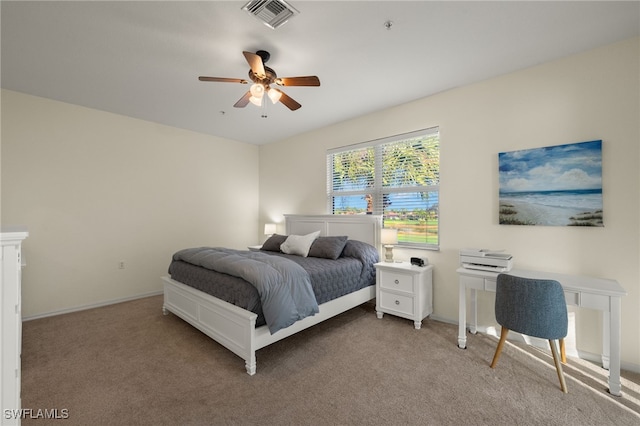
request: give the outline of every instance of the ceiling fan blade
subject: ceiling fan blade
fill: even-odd
[[[279,101],[282,103],[291,110],[294,111],[300,108],[302,104],[300,104],[292,98],[283,92],[281,92],[281,95]]]
[[[247,80],[243,79],[234,78],[230,78],[212,77],[200,76],[199,79],[201,81],[222,82],[236,83],[247,84],[248,82]]]
[[[234,105],[234,107],[238,108],[242,108],[246,107],[250,100],[251,95],[252,96],[250,92],[249,91],[245,93],[242,98],[239,99]]]
[[[264,65],[261,57],[255,53],[244,51],[243,54],[249,65],[253,73],[257,76],[263,78],[266,76]]]
[[[316,76],[302,76],[298,77],[285,77],[276,79],[276,83],[282,86],[320,86],[320,79]]]

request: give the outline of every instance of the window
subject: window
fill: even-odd
[[[329,150],[327,156],[327,190],[329,209],[334,214],[383,214],[383,227],[398,229],[398,245],[437,249],[439,245],[438,218],[439,196],[439,130],[437,127],[383,139]]]

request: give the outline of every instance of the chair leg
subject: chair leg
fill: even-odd
[[[501,333],[499,342],[494,355],[493,360],[490,366],[491,368],[495,368],[495,364],[496,365],[501,354],[502,349],[506,339],[509,329],[505,328],[506,327],[501,327]]]
[[[561,389],[564,393],[568,393],[568,392],[563,372],[562,368],[562,364],[554,341],[549,339],[549,342],[551,349],[558,376],[560,383]]]
[[[565,364],[567,363],[566,354],[565,343],[564,338],[562,339],[560,339],[560,351],[562,363]]]

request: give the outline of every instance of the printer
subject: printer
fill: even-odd
[[[511,255],[500,251],[485,249],[461,249],[459,254],[461,266],[468,269],[472,269],[496,272],[499,273],[511,270],[513,260]]]

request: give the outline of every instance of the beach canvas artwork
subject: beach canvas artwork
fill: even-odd
[[[603,227],[602,175],[602,140],[499,153],[499,223],[507,225],[578,226]]]

